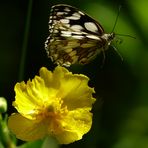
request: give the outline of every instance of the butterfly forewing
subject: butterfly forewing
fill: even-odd
[[[46,41],[45,44],[45,48],[49,57],[57,64],[64,66],[69,66],[76,63],[84,64],[88,63],[92,59],[106,46],[108,38],[108,36],[104,36],[102,35],[107,35],[109,34],[104,34],[104,31],[100,24],[90,17],[77,9],[71,6],[65,5],[59,4],[61,5],[56,5],[51,8],[51,12],[49,20],[49,36]]]

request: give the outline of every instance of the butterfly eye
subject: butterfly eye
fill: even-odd
[[[112,41],[115,37],[115,33],[111,33],[109,37],[108,36],[108,41]]]
[[[105,51],[108,47],[115,36],[115,34],[113,33],[108,34],[104,32],[104,30],[100,24],[95,20],[83,12],[74,7],[67,5],[63,4],[59,4],[59,5],[52,6],[51,11],[51,13],[49,19],[49,36],[46,41],[45,44],[45,48],[48,55],[54,63],[63,66],[69,66],[72,64],[86,64],[96,57],[96,55],[100,53],[101,51]]]

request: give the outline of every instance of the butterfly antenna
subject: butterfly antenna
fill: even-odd
[[[120,11],[122,6],[120,4],[118,10],[118,11],[115,22],[113,28],[111,32],[113,32],[115,28],[119,17]],[[116,33],[116,35],[128,37],[135,39],[136,39],[136,37],[129,35],[124,34],[120,34]]]
[[[113,32],[116,26],[120,12],[122,6],[120,4],[118,10],[118,11],[114,25],[112,30],[111,33]]]
[[[120,34],[116,33],[116,35],[121,36],[129,37],[135,39],[136,39],[136,37],[126,34]]]

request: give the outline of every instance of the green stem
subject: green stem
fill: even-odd
[[[19,72],[19,79],[18,77],[19,81],[22,81],[24,77],[25,62],[26,58],[27,49],[28,43],[28,39],[30,26],[31,14],[32,10],[33,0],[29,0],[28,7],[27,15],[26,20],[25,28],[23,40],[22,49],[21,59],[20,63]]]
[[[3,120],[2,115],[0,112],[0,148],[2,147],[3,148],[16,148],[15,143],[15,142],[12,138],[12,136],[10,136],[10,133],[8,129],[7,122],[8,117],[7,114],[5,116]]]

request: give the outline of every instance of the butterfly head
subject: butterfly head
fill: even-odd
[[[104,46],[104,50],[107,50],[111,43],[114,39],[115,37],[115,33],[113,32],[111,33],[105,33],[101,36],[102,40],[104,40],[105,45]]]
[[[103,34],[102,36],[103,40],[104,38],[107,42],[109,46],[110,44],[114,39],[115,37],[115,33],[113,32],[111,33],[108,34],[108,33]]]
[[[113,41],[115,37],[115,33],[113,32],[109,34],[108,37],[108,42],[109,42]]]

